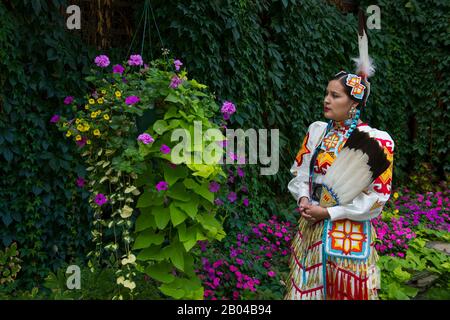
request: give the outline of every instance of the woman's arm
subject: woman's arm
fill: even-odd
[[[295,159],[290,171],[295,177],[288,183],[288,188],[298,205],[302,197],[309,198],[309,167],[312,155],[320,137],[326,127],[326,123],[317,121],[313,123],[309,126],[308,131],[304,139],[301,147]]]

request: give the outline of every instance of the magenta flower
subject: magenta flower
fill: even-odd
[[[70,104],[74,101],[74,97],[72,96],[67,96],[66,98],[65,96],[64,103],[65,105],[69,105]]]
[[[180,68],[183,64],[180,60],[176,60],[175,59],[174,64],[176,71],[179,71]]]
[[[240,168],[238,166],[237,170],[239,177],[244,177],[244,171]]]
[[[168,188],[168,183],[165,181],[161,181],[156,184],[156,189],[159,191],[167,190]]]
[[[237,197],[236,193],[234,192],[230,192],[227,197],[230,202],[232,203],[236,201]]]
[[[56,123],[60,120],[60,116],[56,114],[54,115],[53,115],[50,121],[50,123],[54,123],[52,124]]]
[[[274,271],[269,271],[268,274],[269,277],[274,277],[276,275]]]
[[[86,144],[87,140],[87,138],[86,137],[82,137],[81,140],[77,141],[76,140],[76,144],[79,145],[77,146],[81,148],[82,147]]]
[[[153,143],[154,142],[154,138],[150,135],[147,133],[143,133],[138,136],[137,140],[143,142],[141,143],[146,144]]]
[[[247,207],[248,207],[249,203],[249,202],[248,198],[244,198],[243,201],[244,206]]]
[[[135,55],[131,55],[128,61],[128,65],[133,66],[138,66],[143,65],[143,60],[141,56],[137,54]]]
[[[81,177],[78,177],[76,181],[77,186],[81,188],[84,187],[85,183],[85,179]]]
[[[219,185],[216,181],[212,181],[209,185],[209,191],[214,193],[218,192],[220,188],[220,183]]]
[[[124,71],[125,70],[123,66],[119,64],[117,64],[113,66],[113,73],[115,73],[122,74]]]
[[[175,89],[182,83],[182,79],[181,79],[177,76],[175,75],[171,80],[171,82],[169,86],[170,88],[174,88]]]
[[[95,199],[95,203],[100,206],[101,206],[107,202],[107,198],[101,193],[100,193],[96,195]]]
[[[237,267],[233,266],[235,265],[231,265],[230,264],[229,269],[231,272],[236,272],[238,270]]]
[[[218,198],[214,200],[215,205],[220,206],[224,204],[224,202],[219,198]]]
[[[244,264],[244,261],[241,259],[237,258],[236,261],[237,264],[242,265]]]
[[[168,145],[163,144],[160,149],[160,150],[163,154],[167,154],[170,153],[171,150],[170,147],[166,146]]]
[[[125,103],[128,105],[132,105],[140,101],[140,98],[136,96],[130,96],[125,99]]]
[[[110,62],[109,58],[105,55],[100,55],[95,58],[95,64],[98,66],[103,68],[108,66],[110,63]]]

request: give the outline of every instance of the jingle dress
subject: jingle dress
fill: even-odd
[[[376,264],[378,257],[374,245],[376,234],[370,220],[380,215],[385,203],[390,197],[391,189],[394,142],[388,133],[372,128],[364,122],[357,125],[358,130],[366,132],[377,140],[383,148],[391,165],[371,185],[360,193],[351,203],[327,208],[331,218],[311,224],[300,216],[297,232],[291,244],[290,273],[286,281],[286,293],[284,298],[290,300],[301,300],[318,299],[322,300],[339,299],[349,299],[370,300],[377,299],[377,289],[379,289],[379,273]],[[320,185],[327,170],[334,160],[346,141],[345,133],[350,129],[348,122],[334,122],[325,137],[327,123],[318,121],[311,124],[301,147],[291,168],[291,172],[295,177],[288,183],[288,188],[298,204],[300,198],[304,196],[309,197],[310,162],[315,149],[321,144],[314,166],[312,178],[313,183]],[[313,196],[312,204],[318,205],[320,196]]]

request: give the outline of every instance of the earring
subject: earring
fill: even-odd
[[[351,109],[349,111],[349,118],[353,118],[354,117],[356,113],[356,109],[355,107],[351,107]]]

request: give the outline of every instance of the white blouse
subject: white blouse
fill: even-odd
[[[312,155],[321,140],[321,155],[317,157],[314,169],[313,182],[318,184],[322,183],[326,170],[331,164],[345,141],[345,134],[349,128],[341,123],[335,123],[328,134],[322,139],[328,123],[317,121],[309,126],[307,135],[304,139],[302,146],[290,170],[295,177],[289,182],[288,188],[298,204],[301,197],[307,197],[309,200],[309,168]],[[360,221],[376,218],[381,213],[385,203],[389,199],[391,191],[393,160],[394,143],[390,135],[386,132],[372,128],[364,123],[358,125],[358,130],[366,132],[377,140],[384,149],[388,159],[391,163],[390,167],[376,179],[372,183],[368,188],[364,190],[350,203],[327,208],[332,221],[336,220],[345,219]],[[312,204],[317,205],[320,204],[314,200],[310,200]]]

